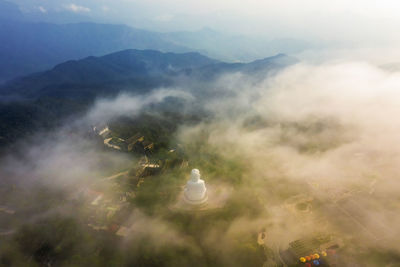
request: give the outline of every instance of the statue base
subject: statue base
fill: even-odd
[[[182,191],[177,197],[177,199],[175,203],[169,206],[169,209],[172,211],[200,212],[205,211],[209,211],[218,210],[224,207],[231,194],[234,189],[229,186],[215,186],[210,184],[207,189],[207,193],[205,197],[199,201],[194,201],[187,199],[184,193],[184,187],[182,187]]]
[[[185,202],[190,205],[197,206],[204,205],[206,204],[208,199],[208,195],[206,193],[205,195],[202,199],[198,200],[191,200],[185,195],[187,194],[183,194],[183,198],[184,202]]]

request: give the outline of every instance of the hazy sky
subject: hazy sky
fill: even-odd
[[[390,0],[354,0],[350,1],[342,0],[331,1],[323,0],[246,0],[205,0],[199,1],[187,0],[31,0],[13,0],[13,2],[18,3],[24,11],[31,11],[42,12],[45,17],[49,12],[62,11],[75,13],[109,22],[123,23],[138,27],[164,31],[187,30],[193,30],[208,27],[229,32],[259,35],[262,34],[269,37],[288,37],[316,39],[330,41],[360,43],[366,42],[384,44],[400,40],[397,30],[400,25],[400,17],[397,12],[400,8],[400,1]]]

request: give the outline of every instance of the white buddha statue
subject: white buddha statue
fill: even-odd
[[[205,182],[201,179],[200,178],[200,173],[198,169],[193,169],[191,172],[191,177],[189,181],[188,181],[184,190],[184,200],[188,203],[194,205],[204,204],[207,200],[208,198],[207,194],[207,190],[205,186]]]

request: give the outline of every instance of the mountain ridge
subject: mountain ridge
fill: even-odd
[[[84,58],[80,60],[69,60],[57,65],[51,69],[12,80],[0,87],[0,95],[22,95],[26,97],[35,97],[35,94],[44,88],[54,87],[62,85],[69,86],[76,84],[81,85],[86,85],[128,81],[132,79],[144,78],[158,80],[165,79],[165,81],[170,80],[178,76],[189,76],[200,80],[207,79],[211,79],[223,74],[231,72],[242,72],[252,74],[256,74],[268,69],[278,69],[296,63],[298,59],[281,54],[247,63],[231,63],[223,62],[204,56],[197,52],[177,53],[168,52],[164,53],[156,50],[146,50],[129,49],[98,57],[92,56]]]
[[[38,129],[46,130],[55,127],[68,117],[83,114],[97,98],[114,97],[123,92],[136,95],[145,94],[156,88],[170,88],[175,86],[189,90],[202,98],[207,97],[207,84],[211,83],[221,75],[237,72],[251,73],[255,78],[258,74],[261,78],[272,71],[276,71],[298,61],[283,54],[249,63],[227,63],[212,59],[195,52],[181,53],[164,53],[153,50],[143,50],[129,49],[98,57],[91,56],[80,60],[70,60],[57,65],[49,70],[33,74],[10,81],[0,87],[0,118],[0,136],[5,143],[9,142]],[[198,90],[186,85],[187,83],[202,84],[202,88]]]
[[[40,72],[12,80],[0,87],[0,94],[21,94],[25,96],[33,97],[36,92],[41,89],[52,85],[71,84],[96,84],[115,81],[121,81],[143,77],[151,77],[154,79],[164,76],[177,75],[186,69],[191,69],[219,62],[204,56],[196,52],[180,53],[164,53],[154,50],[145,50],[129,49],[98,57],[91,56],[80,60],[70,60],[57,65],[51,69],[43,72]],[[29,88],[29,94],[25,89]]]

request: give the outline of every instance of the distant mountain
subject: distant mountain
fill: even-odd
[[[188,52],[192,50],[166,41],[157,34],[149,31],[141,30],[122,25],[115,25],[88,23],[68,24],[61,25],[45,23],[32,23],[19,21],[5,20],[0,20],[0,82],[31,73],[41,71],[67,60],[83,58],[89,56],[99,56],[126,49],[153,49],[168,52]]]
[[[200,30],[192,32],[186,31],[163,33],[162,36],[165,40],[179,46],[189,47],[205,55],[225,61],[234,62],[247,62],[268,56],[274,55],[280,53],[294,54],[316,46],[309,42],[302,40],[290,38],[282,39],[269,39],[262,37],[257,37],[234,35],[224,33],[208,28],[204,28]]]
[[[258,60],[248,63],[230,63],[222,62],[210,65],[207,65],[198,69],[195,74],[195,75],[201,79],[209,78],[207,79],[218,77],[223,74],[235,72],[241,72],[246,74],[250,74],[253,76],[257,76],[257,74],[261,74],[264,77],[266,71],[271,70],[280,70],[280,69],[298,62],[297,58],[291,57],[281,53],[275,56],[270,57]]]
[[[387,71],[392,72],[399,72],[400,70],[400,62],[390,62],[392,63],[388,63],[378,66],[381,68]]]
[[[307,43],[297,40],[266,40],[241,36],[233,36],[215,31],[208,28],[193,32],[181,32],[161,33],[138,29],[123,25],[87,23],[60,24],[32,22],[47,18],[51,15],[59,16],[53,12],[33,18],[31,13],[21,13],[17,5],[10,2],[0,0],[0,84],[17,77],[48,69],[62,62],[69,60],[76,60],[90,56],[99,56],[127,49],[152,49],[165,52],[174,52],[178,53],[196,51],[213,58],[230,62],[245,62],[282,52],[287,53],[299,52],[311,46]]]

